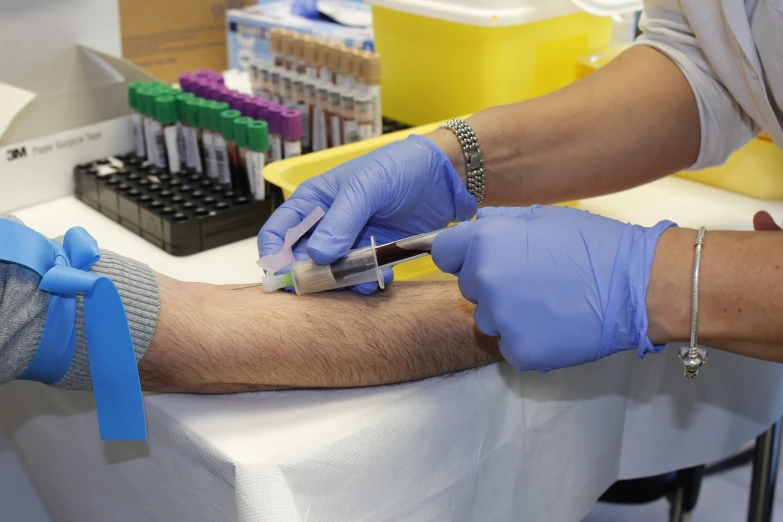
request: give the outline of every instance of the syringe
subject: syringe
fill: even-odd
[[[298,295],[315,293],[377,281],[380,288],[384,288],[383,268],[393,266],[402,262],[430,255],[434,238],[442,229],[378,246],[372,236],[370,246],[351,250],[347,255],[328,265],[318,265],[310,259],[299,260],[292,263],[290,272],[282,275],[267,275],[262,278],[262,285],[265,292],[272,292],[292,285]]]

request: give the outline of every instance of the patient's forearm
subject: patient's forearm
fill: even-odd
[[[151,345],[139,366],[144,390],[217,393],[292,387],[339,387],[366,386],[414,380],[479,366],[500,360],[496,340],[477,331],[473,322],[473,306],[463,300],[455,283],[396,283],[385,291],[369,297],[346,292],[326,293],[313,296],[297,296],[285,293],[266,294],[258,287],[235,290],[204,284],[181,282],[160,275],[161,305],[159,323]]]

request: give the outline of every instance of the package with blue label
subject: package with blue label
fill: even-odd
[[[305,17],[294,14],[296,1],[290,0],[282,0],[269,2],[241,9],[229,10],[227,14],[227,39],[229,66],[233,69],[246,70],[254,60],[274,61],[270,35],[271,29],[280,28],[307,35],[312,35],[336,43],[341,43],[349,47],[369,50],[373,50],[373,37],[369,5],[352,1],[321,1],[317,3],[320,16],[314,17]]]

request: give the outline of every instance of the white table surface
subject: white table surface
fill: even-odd
[[[783,415],[783,367],[715,351],[699,381],[684,381],[674,349],[639,361],[631,351],[585,366],[546,374],[520,374],[504,364],[409,384],[363,389],[322,391],[302,390],[221,396],[151,395],[146,398],[150,437],[149,444],[99,444],[91,394],[55,391],[33,383],[12,383],[0,388],[0,425],[10,436],[35,485],[58,521],[188,520],[193,521],[373,521],[580,520],[604,489],[616,479],[650,475],[725,457]],[[180,279],[218,283],[242,283],[259,279],[254,238],[186,258],[171,257],[74,199],[66,198],[17,213],[26,223],[48,235],[58,235],[71,226],[84,225],[104,247],[149,263],[155,270]],[[684,226],[750,230],[753,212],[764,207],[778,219],[783,217],[783,203],[762,202],[671,177],[621,194],[584,201],[582,206],[595,212],[646,225],[667,217]]]

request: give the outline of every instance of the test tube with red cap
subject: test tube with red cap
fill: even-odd
[[[293,109],[287,109],[282,112],[281,119],[281,133],[283,149],[283,157],[286,159],[302,155],[302,117],[300,111]]]
[[[276,104],[269,107],[268,112],[269,144],[270,145],[269,152],[270,152],[269,157],[270,162],[282,160],[282,154],[281,123],[282,113],[286,108]]]

